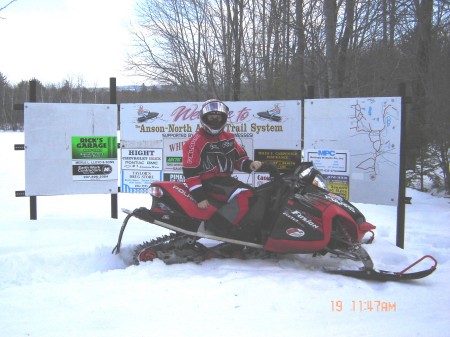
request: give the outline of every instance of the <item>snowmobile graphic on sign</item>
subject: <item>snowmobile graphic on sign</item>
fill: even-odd
[[[145,110],[143,106],[141,105],[139,108],[138,112],[138,116],[137,121],[140,122],[144,122],[155,118],[160,114],[156,112],[152,112]]]
[[[282,116],[280,115],[281,111],[279,104],[275,104],[275,106],[273,109],[266,111],[262,112],[258,112],[257,114],[260,118],[267,119],[274,121],[280,122],[282,120]]]

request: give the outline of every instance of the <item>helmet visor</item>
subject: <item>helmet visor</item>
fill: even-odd
[[[219,101],[212,101],[214,102],[210,102],[203,106],[202,111],[203,109],[203,114],[206,114],[210,112],[212,113],[215,112],[220,113],[224,113],[228,115],[228,107],[223,103]]]

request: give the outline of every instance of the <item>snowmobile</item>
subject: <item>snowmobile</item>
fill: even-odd
[[[138,116],[137,121],[140,122],[144,122],[148,120],[151,120],[155,118],[160,114],[156,112],[151,112],[147,110],[146,111],[142,105],[141,105],[138,110]]]
[[[140,117],[137,118],[138,122],[144,122],[148,120],[150,120],[156,118],[159,114],[155,112],[149,112],[145,111]]]
[[[373,261],[362,245],[373,242],[375,228],[354,205],[342,197],[329,191],[326,180],[312,162],[298,162],[294,169],[281,173],[272,163],[264,163],[258,171],[269,173],[270,179],[265,183],[253,189],[256,200],[242,221],[242,225],[220,235],[212,231],[208,221],[217,208],[211,205],[204,209],[199,209],[184,183],[163,181],[151,183],[148,193],[153,197],[150,209],[141,206],[133,211],[122,209],[126,214],[113,253],[119,254],[123,235],[128,222],[133,217],[171,230],[173,233],[145,242],[135,247],[133,253],[133,263],[138,264],[159,258],[167,264],[194,262],[198,263],[211,258],[229,258],[236,257],[244,259],[276,257],[285,254],[310,254],[317,256],[329,254],[336,257],[356,261],[363,264],[358,268],[323,267],[325,272],[363,279],[386,281],[397,281],[423,278],[431,274],[437,268],[437,261],[430,255],[425,256],[398,272],[375,269]],[[432,261],[431,268],[412,272],[413,267],[427,259]],[[218,243],[210,247],[200,242],[201,239]]]
[[[258,112],[257,115],[262,118],[267,119],[278,122],[282,120],[281,116],[279,116],[275,114],[268,111],[264,111],[266,112]]]

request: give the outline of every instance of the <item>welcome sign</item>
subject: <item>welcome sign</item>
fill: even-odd
[[[183,180],[182,171],[182,146],[201,127],[200,120],[200,109],[203,102],[176,102],[174,103],[157,103],[121,104],[121,142],[122,161],[121,170],[122,174],[121,191],[133,193],[145,193],[149,184],[156,180]],[[265,160],[270,161],[272,157],[280,167],[288,168],[294,165],[293,157],[299,157],[301,152],[301,101],[237,101],[239,102],[224,102],[230,109],[225,131],[235,134],[236,141],[244,147],[251,159]],[[128,166],[130,151],[154,151],[154,160],[143,158],[142,163],[137,166]],[[235,171],[234,176],[246,183],[256,185],[254,175]],[[143,164],[154,161],[154,165]],[[286,156],[286,150],[291,152]]]

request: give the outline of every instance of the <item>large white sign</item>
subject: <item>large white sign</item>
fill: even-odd
[[[43,103],[25,103],[24,119],[25,139],[25,196],[76,194],[110,194],[118,192],[117,124],[117,104],[65,104]]]
[[[343,149],[350,154],[350,200],[360,202],[378,204],[397,205],[399,176],[401,113],[401,97],[376,97],[370,98],[318,99],[305,101],[304,122],[304,145],[305,149],[319,149],[323,152]],[[324,160],[319,160],[322,164]]]
[[[188,139],[200,128],[199,113],[202,102],[176,102],[174,103],[158,103],[120,104],[121,122],[122,181],[121,190],[125,192],[137,193],[144,192],[151,180],[171,180],[182,181],[182,145]],[[225,131],[234,133],[238,142],[245,148],[250,158],[265,161],[275,161],[282,170],[292,167],[294,157],[299,155],[301,150],[301,101],[240,101],[236,102],[225,102],[231,109]],[[162,154],[162,167],[156,167],[156,159],[153,168],[143,163],[148,161],[143,157],[139,166],[130,167],[132,160],[129,150],[138,153],[138,149]],[[248,184],[255,185],[254,175],[236,173],[237,177]],[[148,172],[141,174],[146,178],[139,182],[138,171]]]

